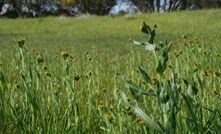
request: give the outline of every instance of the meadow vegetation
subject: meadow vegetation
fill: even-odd
[[[32,19],[0,20],[0,46],[0,133],[136,133],[217,133],[221,131],[221,52],[221,31],[221,10],[204,10],[200,11],[163,13],[123,16],[107,16],[103,17],[91,16],[78,18],[54,17]],[[142,24],[143,20],[147,22]]]

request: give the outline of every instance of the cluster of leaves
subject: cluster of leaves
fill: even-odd
[[[220,119],[221,111],[217,108],[212,107],[212,108],[205,107],[204,101],[203,101],[206,97],[204,91],[204,86],[202,78],[201,79],[197,73],[195,73],[192,79],[187,79],[173,70],[172,71],[169,78],[165,76],[170,72],[166,72],[167,66],[169,59],[169,53],[172,47],[172,42],[168,43],[167,41],[158,45],[154,44],[155,32],[157,26],[155,25],[153,29],[148,25],[144,21],[140,29],[140,30],[147,35],[147,42],[142,42],[134,41],[134,44],[143,47],[148,51],[153,53],[156,61],[156,65],[155,72],[151,73],[156,75],[156,79],[152,79],[143,66],[139,66],[139,71],[144,80],[144,84],[137,84],[129,80],[124,80],[129,92],[122,90],[121,93],[121,97],[125,104],[133,109],[135,114],[144,120],[148,128],[149,128],[156,132],[163,132],[169,134],[174,134],[178,132],[202,133],[207,132],[216,133],[221,130]],[[148,97],[154,97],[156,100],[155,104],[158,104],[158,106],[147,106],[150,108],[147,108],[145,104],[140,101],[143,96]],[[158,114],[159,117],[154,119],[149,115],[144,112],[141,108],[152,109],[157,108]],[[131,104],[127,99],[126,92],[132,96],[135,100],[135,104]],[[152,91],[148,91],[147,89],[152,89]],[[218,98],[217,101],[221,101]],[[154,112],[153,115],[157,115]]]

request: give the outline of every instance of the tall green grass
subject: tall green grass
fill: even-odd
[[[221,94],[220,85],[221,79],[220,38],[220,34],[217,30],[221,26],[219,10],[202,10],[204,11],[142,15],[126,17],[110,17],[68,18],[53,18],[16,20],[0,20],[2,37],[0,41],[1,46],[0,55],[0,128],[1,133],[160,133],[164,132],[171,133],[217,133],[221,131],[220,121],[221,117]],[[146,35],[138,31],[142,20],[146,20],[150,26],[157,24],[155,44],[163,44],[161,48],[156,50],[155,55],[133,44],[130,39],[146,41]],[[162,51],[165,46],[165,40],[174,42],[168,54],[167,69],[160,74],[155,71],[161,57]],[[18,39],[21,35],[27,38]]]
[[[187,133],[218,133],[220,130],[220,126],[219,122],[220,114],[219,106],[217,107],[214,105],[213,108],[208,108],[213,105],[213,103],[205,101],[212,93],[215,97],[215,102],[220,102],[220,95],[216,93],[216,88],[213,92],[206,90],[205,84],[204,77],[212,73],[217,80],[219,80],[220,74],[219,72],[209,71],[204,71],[202,75],[199,70],[200,66],[199,64],[192,72],[192,76],[186,76],[180,73],[183,72],[187,72],[187,67],[179,70],[178,66],[182,64],[178,58],[182,54],[182,50],[173,56],[176,56],[176,58],[172,60],[176,60],[175,67],[170,67],[170,71],[166,72],[168,67],[169,57],[169,53],[173,46],[173,42],[168,43],[168,41],[162,42],[159,44],[155,44],[154,40],[156,35],[156,24],[153,29],[144,22],[141,27],[141,31],[146,34],[148,38],[147,42],[142,42],[134,41],[134,44],[140,46],[144,47],[148,52],[152,52],[154,57],[156,61],[156,69],[151,71],[156,74],[153,80],[141,65],[138,70],[143,77],[143,83],[138,82],[134,84],[132,81],[124,80],[130,92],[129,93],[134,99],[135,103],[131,105],[128,101],[124,92],[127,91],[121,91],[121,95],[126,105],[127,105],[133,109],[135,116],[142,118],[144,123],[151,129],[162,133],[173,134],[180,132]],[[192,42],[186,42],[187,38],[184,34],[184,42],[182,45],[188,49],[193,51],[194,54],[199,55],[200,51],[199,42],[190,41]],[[141,108],[147,109],[151,107],[156,111],[153,113],[149,112],[150,115],[154,115],[154,113],[158,113],[157,118],[157,122],[152,119],[149,115],[144,112]],[[156,100],[152,101],[156,106],[147,106],[145,101],[146,97],[144,99],[140,99],[143,95]],[[190,58],[196,58],[193,54]],[[145,89],[150,89],[149,91]]]

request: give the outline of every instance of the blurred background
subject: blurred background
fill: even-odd
[[[83,14],[102,15],[123,15],[129,13],[137,13],[160,12],[167,12],[185,10],[194,10],[208,8],[221,8],[221,0],[0,0],[0,18],[8,17],[6,18],[28,17],[32,17],[55,16],[61,16],[59,15],[68,16],[78,16]]]

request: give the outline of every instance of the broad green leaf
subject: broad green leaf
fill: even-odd
[[[155,29],[150,32],[151,33],[149,39],[149,41],[148,42],[152,44],[154,43],[154,39],[156,34],[155,33]]]
[[[131,91],[134,96],[134,92],[135,93],[134,91],[136,91],[136,92],[140,94],[152,96],[150,95],[155,96],[157,95],[155,93],[151,93],[145,92],[143,88],[135,84],[134,84],[130,81],[125,81],[126,85]]]
[[[140,42],[133,40],[134,45],[140,46],[144,46],[144,49],[148,51],[154,51],[156,49],[156,45],[154,44],[152,44],[148,42]]]
[[[145,23],[145,21],[143,21],[142,28],[143,26],[143,30],[140,30],[143,32],[148,35],[150,34],[151,30],[150,26]]]
[[[159,126],[161,125],[159,125],[152,119],[146,114],[138,107],[135,107],[134,110],[135,113],[139,116],[144,119],[145,123],[149,126],[148,127],[159,132],[164,132],[164,130]]]
[[[141,65],[139,68],[139,70],[141,73],[143,77],[147,83],[151,83],[151,79],[148,74],[143,68]]]
[[[196,86],[194,85],[189,85],[187,90],[187,94],[190,96],[198,95],[197,94],[198,90]]]
[[[183,98],[185,102],[187,107],[188,115],[189,116],[191,120],[187,120],[187,123],[190,124],[194,124],[194,126],[190,125],[189,129],[195,129],[195,130],[198,134],[199,129],[198,131],[197,119],[195,111],[195,104],[194,106],[193,101],[190,97],[183,94]]]
[[[133,41],[134,45],[139,45],[137,46],[144,45],[154,45],[148,42],[141,42],[134,40]]]
[[[166,45],[163,50],[162,57],[161,55],[159,62],[158,60],[158,65],[156,69],[156,72],[159,74],[163,74],[167,67],[167,63],[169,58],[168,53],[169,55],[169,51],[172,45],[172,43],[169,43],[169,45],[166,41]]]
[[[156,45],[155,44],[151,44],[147,43],[145,45],[145,50],[150,51],[154,51],[156,49]]]
[[[123,101],[126,105],[129,105],[129,103],[126,96],[125,92],[121,91],[120,94],[121,97]]]
[[[142,42],[140,42],[133,40],[134,45],[136,45],[141,46],[146,44]]]

